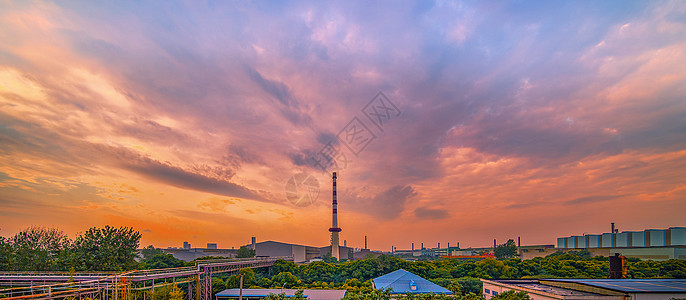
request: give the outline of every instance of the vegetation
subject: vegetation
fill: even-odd
[[[516,256],[517,254],[517,247],[514,241],[515,240],[509,239],[505,244],[497,245],[494,250],[494,254],[497,259],[501,259],[512,258]]]
[[[99,228],[93,227],[84,233],[77,236],[75,240],[70,240],[65,233],[58,229],[32,226],[7,239],[0,237],[0,270],[27,271],[67,271],[71,270],[80,271],[121,271],[135,269],[140,265],[135,261],[141,234],[128,227],[115,228],[110,226]]]
[[[525,260],[511,257],[517,252],[513,240],[509,241],[495,248],[498,259],[469,260],[451,259],[441,259],[429,261],[407,261],[396,257],[384,255],[377,257],[370,256],[363,260],[335,262],[335,260],[321,261],[300,265],[280,259],[270,268],[242,269],[236,274],[217,274],[211,282],[213,291],[218,292],[226,288],[237,288],[242,275],[244,288],[280,288],[303,289],[307,288],[348,289],[347,299],[388,299],[388,291],[372,290],[371,279],[402,268],[429,280],[454,292],[458,299],[480,299],[482,285],[480,279],[571,278],[606,278],[609,272],[609,261],[607,257],[592,257],[588,251],[561,252],[544,257]],[[0,271],[119,271],[135,269],[147,269],[168,268],[194,265],[195,262],[186,263],[151,246],[141,249],[140,262],[135,261],[141,234],[131,228],[106,226],[102,228],[91,228],[72,241],[62,231],[52,228],[30,227],[10,238],[0,237]],[[646,261],[631,259],[627,262],[629,278],[686,278],[686,260]],[[149,293],[149,299],[175,299],[184,294],[174,284]],[[444,295],[408,295],[397,297],[413,300],[443,299]],[[529,299],[525,294],[511,292],[499,294],[497,299]],[[254,250],[244,247],[239,250],[242,256],[254,256]]]
[[[244,246],[241,246],[238,251],[237,254],[237,258],[250,258],[255,256],[255,250],[252,249]]]

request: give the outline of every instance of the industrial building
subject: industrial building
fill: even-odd
[[[188,262],[201,257],[210,256],[231,258],[235,258],[237,254],[237,250],[233,249],[227,249],[205,248],[184,248],[182,249],[176,248],[161,249],[166,254],[171,254],[174,258]]]
[[[686,297],[686,279],[550,279],[528,280],[491,280],[481,279],[483,285],[482,294],[487,300],[499,294],[512,290],[526,292],[534,300],[562,299],[567,300],[628,300],[638,300],[679,299]]]
[[[284,294],[285,298],[293,298],[298,290],[292,289],[242,289],[242,294],[239,289],[228,289],[215,294],[217,300],[239,299],[241,297],[247,300],[265,298],[271,294],[275,295]],[[304,289],[303,292],[304,297],[309,300],[339,300],[345,297],[347,290],[328,290]]]
[[[313,259],[321,258],[328,254],[331,254],[331,246],[318,247],[295,244],[273,241],[266,241],[244,246],[253,248],[257,257],[269,257],[292,256],[295,263],[302,263],[307,262]],[[339,250],[342,254],[342,259],[347,259],[352,253],[352,248],[343,246],[339,246]]]
[[[617,254],[628,257],[633,257],[641,259],[659,260],[678,259],[686,259],[686,227],[671,227],[667,229],[648,229],[641,231],[626,231],[620,232],[614,228],[614,222],[611,228],[611,232],[599,234],[589,234],[578,236],[561,237],[557,239],[557,249],[562,250],[574,250],[581,249],[588,250],[594,255],[611,256]]]

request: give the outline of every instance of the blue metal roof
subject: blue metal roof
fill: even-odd
[[[571,282],[601,288],[628,293],[686,293],[686,279],[545,279],[545,281]]]
[[[269,296],[271,294],[277,295],[282,293],[285,294],[285,297],[294,297],[294,295],[297,290],[291,289],[243,289],[242,293],[243,297],[260,297],[260,298]],[[214,296],[221,297],[239,297],[240,292],[239,289],[228,289],[218,293]]]
[[[451,291],[444,288],[403,269],[400,269],[374,279],[373,278],[374,288],[384,290],[390,288],[393,294],[415,293],[418,294],[428,293],[445,294],[453,294]]]

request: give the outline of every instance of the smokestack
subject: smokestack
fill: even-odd
[[[256,237],[251,237],[251,244],[252,250],[256,250]]]
[[[414,251],[414,243],[412,243],[412,251]]]
[[[494,243],[493,245],[494,251],[497,246],[496,239],[494,239]]]
[[[347,247],[347,240],[344,240],[344,247]]]
[[[332,257],[334,257],[338,260],[340,259],[339,250],[339,233],[342,229],[338,227],[337,214],[337,201],[336,178],[337,180],[336,172],[333,172],[332,179],[333,184],[332,189],[332,226],[329,230],[331,233],[331,245],[332,249],[331,253]]]
[[[365,234],[364,241],[364,249],[368,249],[367,246],[367,237]]]
[[[440,249],[440,242],[438,242],[437,248]]]
[[[424,249],[423,242],[421,244],[421,249],[423,250]]]
[[[447,247],[449,250],[450,246],[450,243],[448,242]]]
[[[460,249],[460,246],[458,241],[457,244],[457,248]]]
[[[521,260],[522,251],[521,250],[521,237],[518,237],[518,254],[520,257]]]

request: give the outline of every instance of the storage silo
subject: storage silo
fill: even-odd
[[[566,238],[562,237],[561,238],[557,238],[557,248],[567,248],[566,242]]]

